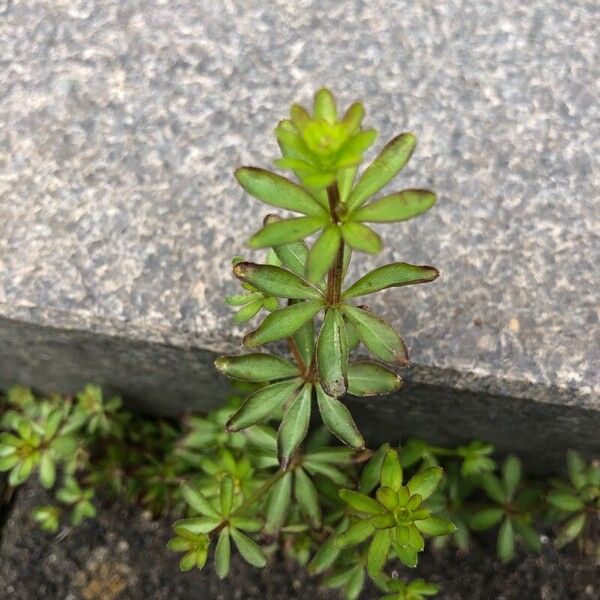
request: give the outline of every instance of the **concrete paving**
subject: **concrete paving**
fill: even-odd
[[[139,2],[131,0],[30,2],[0,2],[0,387],[16,381],[67,392],[92,379],[125,394],[141,408],[163,412],[202,408],[220,401],[224,393],[210,367],[212,353],[237,348],[242,329],[231,329],[231,316],[221,298],[237,288],[229,269],[230,256],[243,252],[243,241],[257,228],[265,210],[236,187],[231,170],[240,163],[268,166],[278,153],[271,130],[293,101],[308,102],[317,87],[328,84],[345,105],[361,97],[368,108],[366,122],[380,130],[379,145],[398,132],[412,130],[419,139],[418,150],[394,187],[432,187],[440,202],[427,216],[402,225],[380,227],[388,246],[376,259],[358,258],[353,274],[393,259],[436,265],[443,274],[435,284],[386,292],[374,306],[403,330],[416,368],[406,375],[421,397],[447,403],[411,409],[426,432],[431,411],[440,406],[435,436],[457,438],[479,434],[525,447],[550,447],[558,453],[573,442],[593,451],[600,426],[600,214],[599,8],[596,1],[399,1],[199,2],[195,0]],[[386,405],[392,414],[407,402],[399,398]],[[518,441],[510,438],[521,419]],[[366,403],[374,416],[381,407]]]

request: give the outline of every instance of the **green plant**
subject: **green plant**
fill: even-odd
[[[251,564],[259,564],[257,546],[253,552],[233,519],[263,517],[265,534],[281,534],[293,498],[315,532],[323,528],[316,477],[325,477],[341,486],[347,482],[334,471],[336,460],[352,461],[352,453],[344,448],[315,451],[301,448],[309,428],[314,401],[325,426],[344,444],[357,452],[356,456],[367,456],[364,440],[342,399],[346,393],[361,396],[384,394],[398,389],[402,382],[396,373],[378,362],[348,359],[360,342],[377,359],[395,366],[408,364],[408,351],[403,340],[391,325],[364,306],[355,305],[355,299],[389,288],[433,281],[439,274],[434,267],[395,263],[377,268],[346,287],[344,282],[352,251],[378,253],[383,245],[379,236],[364,223],[400,222],[426,212],[436,202],[433,192],[411,188],[371,201],[372,197],[394,178],[410,158],[416,142],[413,134],[403,134],[393,139],[355,181],[364,151],[375,141],[376,131],[361,129],[365,109],[357,102],[339,119],[335,99],[326,88],[316,93],[312,115],[299,105],[292,106],[290,119],[280,122],[275,133],[283,156],[276,164],[297,174],[300,184],[258,167],[243,167],[234,172],[238,182],[249,194],[269,205],[302,214],[291,219],[268,214],[263,228],[249,239],[250,249],[269,248],[265,264],[234,258],[233,269],[245,292],[226,299],[231,306],[240,307],[235,320],[242,323],[263,310],[268,313],[256,329],[245,335],[243,345],[250,350],[285,339],[291,358],[260,352],[218,358],[216,367],[233,379],[256,384],[256,388],[227,421],[227,432],[239,432],[278,418],[276,453],[270,456],[271,465],[280,467],[254,493],[238,488],[224,509],[222,489],[220,507],[198,487],[193,503],[188,489],[186,500],[201,517],[177,524],[172,546],[188,549],[181,568],[204,564],[211,540],[218,536],[215,564],[218,574],[226,574],[231,537],[240,552]],[[441,468],[431,468],[425,475],[417,474],[403,487],[398,456],[391,448],[383,459],[384,468],[376,500],[345,488],[340,494],[359,514],[348,520],[349,530],[338,535],[336,545],[348,545],[350,532],[358,530],[374,534],[367,556],[367,573],[385,589],[383,571],[391,546],[405,564],[416,566],[416,556],[424,547],[421,529],[430,535],[453,531],[451,523],[432,516],[421,503],[434,491],[442,476]],[[365,518],[352,502],[360,498],[376,512]],[[390,460],[397,466],[393,483],[387,480]],[[365,577],[356,568],[350,578],[357,583]],[[309,248],[304,239],[317,232],[317,239]],[[349,510],[339,506],[340,518]],[[352,538],[352,546],[364,540]]]
[[[73,525],[95,514],[96,491],[102,489],[140,503],[156,514],[168,512],[178,517],[168,548],[181,554],[180,569],[204,568],[210,556],[218,577],[228,576],[233,547],[249,564],[262,568],[279,548],[350,600],[358,598],[368,579],[381,590],[384,600],[418,600],[436,593],[439,586],[419,579],[408,582],[389,577],[386,570],[390,560],[414,569],[428,538],[438,547],[451,542],[467,552],[473,531],[499,526],[497,550],[502,561],[513,558],[516,535],[534,550],[541,544],[532,523],[543,514],[564,522],[558,545],[590,535],[586,525],[599,510],[598,468],[572,453],[568,457],[571,483],[555,482],[552,491],[523,479],[519,459],[508,456],[498,474],[492,445],[476,440],[457,448],[445,448],[412,438],[400,450],[385,444],[376,450],[368,449],[344,401],[345,395],[370,396],[394,392],[402,383],[394,368],[408,363],[408,348],[392,326],[356,300],[388,288],[431,282],[439,276],[436,268],[399,262],[376,268],[348,286],[344,283],[353,252],[378,253],[383,241],[367,224],[403,221],[426,212],[436,201],[432,192],[412,188],[371,200],[407,163],[416,145],[413,134],[401,134],[386,145],[370,165],[357,177],[358,167],[377,134],[362,129],[363,107],[355,102],[340,119],[332,94],[324,88],[316,94],[312,115],[297,104],[275,130],[282,156],[275,164],[296,174],[300,184],[258,167],[241,167],[234,175],[242,187],[261,202],[302,215],[286,219],[270,213],[248,243],[251,249],[268,249],[264,264],[233,258],[233,272],[244,290],[225,299],[237,312],[233,320],[241,324],[266,311],[261,323],[242,340],[249,353],[217,358],[216,367],[232,379],[235,393],[228,404],[208,415],[187,417],[182,423],[142,419],[123,410],[117,397],[105,401],[99,388],[89,385],[74,399],[49,398],[38,402],[28,390],[16,387],[9,394],[0,437],[0,470],[9,471],[9,485],[20,486],[35,472],[46,488],[58,488],[55,499],[70,508]],[[33,518],[48,532],[60,527],[60,507],[48,504],[34,509]],[[254,350],[275,341],[287,353],[273,354]],[[375,359],[349,359],[360,343]],[[310,428],[315,403],[324,425]],[[333,434],[344,446],[330,444]],[[315,233],[317,238],[309,245],[305,240]]]
[[[181,566],[184,570],[204,564],[212,551],[212,561],[219,576],[226,576],[233,546],[254,564],[263,564],[275,550],[306,566],[310,574],[323,576],[322,585],[340,590],[346,598],[358,598],[370,574],[387,598],[421,598],[434,593],[438,586],[418,580],[407,582],[377,574],[389,543],[388,561],[413,563],[421,546],[420,534],[438,548],[452,542],[465,553],[482,525],[500,527],[504,519],[510,519],[513,532],[532,548],[539,548],[539,535],[531,528],[549,522],[558,525],[557,546],[565,544],[565,532],[582,550],[600,557],[595,523],[600,515],[598,504],[598,464],[586,462],[575,452],[568,452],[569,482],[554,478],[549,482],[522,476],[516,458],[509,458],[501,469],[496,466],[490,445],[478,441],[456,448],[441,447],[410,438],[398,452],[385,443],[376,452],[331,446],[328,432],[323,426],[313,431],[285,473],[277,460],[277,431],[266,425],[255,425],[239,432],[226,432],[225,425],[254,385],[235,383],[237,390],[228,404],[205,416],[189,416],[178,422],[139,418],[118,407],[111,413],[110,425],[100,438],[88,429],[90,403],[85,405],[83,419],[71,435],[77,458],[75,469],[69,467],[69,461],[56,460],[55,503],[35,507],[31,517],[47,532],[58,531],[65,508],[70,511],[73,524],[94,515],[96,501],[107,493],[141,504],[156,514],[168,513],[179,518],[169,548],[183,553]],[[34,429],[48,430],[48,421],[59,407],[72,409],[74,401],[57,396],[36,400],[29,390],[17,387],[10,390],[1,426],[14,436],[12,425],[21,418],[35,423]],[[13,456],[15,444],[2,433],[0,456]],[[90,387],[76,397],[102,397],[97,388]],[[401,520],[400,528],[390,526],[404,507],[409,511]],[[530,533],[522,536],[519,523],[526,523]],[[357,532],[367,537],[355,546]],[[29,478],[41,474],[38,467],[32,469]],[[438,481],[442,466],[445,476]]]

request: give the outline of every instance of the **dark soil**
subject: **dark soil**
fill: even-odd
[[[48,501],[43,491],[34,486],[28,486],[19,492],[14,508],[5,526],[0,551],[0,599],[20,600],[153,600],[204,599],[227,600],[322,600],[338,598],[336,594],[318,589],[318,579],[307,577],[302,569],[289,562],[278,560],[262,571],[234,560],[230,577],[222,582],[213,575],[209,566],[202,572],[180,573],[177,566],[178,558],[164,548],[170,534],[170,520],[152,521],[143,511],[117,503],[105,506],[96,521],[89,521],[76,528],[64,528],[57,537],[44,534],[30,521],[29,512],[32,507]],[[507,565],[501,565],[494,556],[492,539],[481,542],[468,556],[461,556],[451,549],[423,556],[417,569],[412,575],[436,581],[443,586],[440,600],[600,600],[600,568],[570,548],[559,553],[547,542],[539,555],[522,555]],[[363,594],[363,598],[374,599],[379,595],[371,589]]]

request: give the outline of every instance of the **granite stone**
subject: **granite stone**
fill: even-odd
[[[269,165],[278,152],[271,131],[293,100],[307,103],[317,87],[328,84],[344,104],[364,98],[368,124],[380,130],[379,146],[398,132],[412,130],[419,140],[417,151],[394,187],[432,187],[439,195],[438,205],[424,217],[403,224],[380,227],[387,248],[375,258],[357,257],[352,276],[391,260],[434,264],[442,273],[435,284],[385,292],[372,306],[398,325],[411,348],[414,368],[407,376],[410,383],[463,399],[474,398],[481,409],[454,422],[464,436],[480,427],[510,436],[516,415],[527,415],[520,443],[550,445],[562,414],[571,424],[560,436],[560,447],[575,443],[597,448],[600,423],[600,158],[600,47],[600,7],[594,0],[470,1],[227,1],[223,2],[104,0],[0,2],[0,341],[3,359],[0,387],[18,380],[42,388],[71,389],[88,378],[116,387],[145,410],[175,411],[206,406],[223,394],[209,368],[213,353],[238,349],[242,328],[231,328],[231,316],[221,298],[237,289],[228,265],[234,253],[259,258],[243,247],[266,211],[235,185],[231,171],[240,164]],[[508,406],[517,401],[529,409],[515,412]]]

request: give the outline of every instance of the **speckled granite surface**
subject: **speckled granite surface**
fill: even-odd
[[[140,2],[132,0],[25,2],[0,1],[0,317],[57,329],[113,335],[175,347],[216,351],[237,346],[239,331],[229,334],[230,316],[220,298],[235,289],[228,267],[230,256],[243,251],[243,240],[256,229],[265,210],[236,187],[230,171],[242,162],[267,166],[277,152],[270,130],[294,100],[308,101],[313,89],[327,82],[345,104],[358,96],[367,100],[367,122],[381,130],[380,143],[403,129],[415,131],[420,146],[396,186],[430,186],[439,193],[439,205],[425,217],[402,225],[381,227],[388,248],[374,261],[360,258],[355,272],[392,259],[437,265],[443,274],[435,284],[385,293],[377,307],[399,325],[412,351],[417,377],[448,386],[600,409],[600,211],[599,4],[594,1],[396,1],[200,2],[193,0]],[[0,328],[7,357],[13,359],[21,341],[13,325]],[[35,342],[29,337],[29,351],[19,350],[36,371]]]

